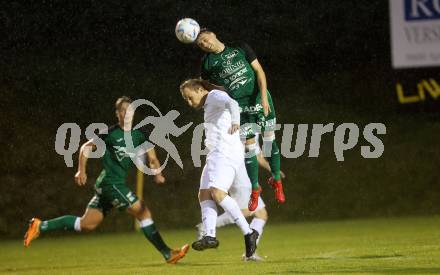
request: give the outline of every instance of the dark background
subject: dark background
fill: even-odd
[[[201,115],[186,107],[177,89],[181,81],[197,75],[202,52],[194,46],[179,43],[173,34],[175,25],[179,18],[191,17],[216,32],[222,41],[244,40],[254,48],[266,72],[280,123],[333,123],[353,122],[362,127],[371,122],[381,122],[387,126],[387,134],[381,137],[385,147],[385,153],[378,159],[361,158],[360,146],[366,144],[361,135],[359,145],[345,154],[345,162],[337,162],[333,152],[333,134],[324,135],[319,158],[307,158],[308,146],[304,155],[296,159],[282,159],[282,168],[287,174],[285,185],[287,200],[285,205],[277,206],[269,187],[265,187],[264,195],[272,222],[370,217],[376,216],[425,215],[440,214],[439,157],[440,142],[439,101],[428,97],[426,101],[412,104],[399,104],[394,84],[403,82],[406,94],[416,94],[416,81],[428,78],[439,80],[439,68],[412,70],[393,70],[391,66],[388,1],[297,1],[121,1],[54,1],[3,1],[0,10],[0,96],[1,104],[0,133],[2,148],[0,164],[0,237],[22,236],[30,217],[51,218],[65,214],[81,215],[93,192],[93,185],[100,168],[99,160],[89,160],[89,185],[83,189],[73,184],[77,155],[74,168],[67,168],[62,157],[55,152],[55,135],[58,127],[64,122],[76,122],[83,129],[82,143],[85,129],[92,122],[115,123],[113,101],[122,94],[153,101],[164,113],[174,108],[183,114],[176,120],[178,125],[201,121]],[[145,198],[161,228],[189,227],[199,222],[199,208],[196,196],[201,169],[193,167],[189,154],[192,128],[182,136],[173,139],[185,163],[183,171],[172,162],[164,172],[168,180],[167,186],[155,186],[148,177],[145,183]],[[131,217],[112,214],[99,229],[106,232],[132,229]],[[135,177],[133,173],[129,179],[132,189]],[[262,182],[266,175],[262,172]]]

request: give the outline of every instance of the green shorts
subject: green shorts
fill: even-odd
[[[95,194],[88,204],[87,208],[92,208],[100,210],[105,216],[111,209],[116,208],[121,211],[126,209],[131,206],[138,201],[137,196],[124,184],[109,184],[99,187],[95,187]]]
[[[270,110],[268,116],[264,116],[263,108],[261,104],[261,95],[259,92],[257,95],[250,98],[236,99],[240,107],[240,134],[242,138],[250,139],[254,137],[256,133],[259,133],[269,131],[275,131],[276,123],[276,115],[275,110],[271,96],[268,90],[267,92],[268,100],[271,112]]]

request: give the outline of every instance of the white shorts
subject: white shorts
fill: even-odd
[[[240,161],[236,161],[232,160],[225,156],[220,153],[215,153],[209,154],[206,160],[206,163],[203,169],[200,182],[200,189],[208,189],[214,187],[223,191],[227,193],[235,180],[239,175],[243,173],[243,167],[247,178],[246,170],[244,166],[244,158]]]
[[[230,196],[236,201],[241,209],[247,209],[251,191],[251,183],[246,170],[244,159],[236,164],[231,160],[220,154],[211,155],[207,160],[202,173],[200,183],[200,189],[208,189],[212,187],[219,189],[227,193],[229,192]],[[260,196],[258,206],[256,210],[266,207]]]
[[[247,179],[243,181],[234,182],[234,183],[229,190],[229,195],[236,201],[240,208],[241,209],[246,209],[248,208],[248,204],[251,193],[252,188],[251,187],[251,183],[248,177],[247,178]],[[257,211],[265,207],[265,204],[260,195],[259,198],[258,202],[258,206],[255,211]],[[247,172],[246,175],[247,177]]]

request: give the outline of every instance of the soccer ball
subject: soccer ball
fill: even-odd
[[[200,27],[198,23],[194,19],[188,18],[184,18],[177,22],[176,26],[175,31],[176,36],[180,42],[185,43],[185,44],[192,43],[196,40],[198,35],[200,31]]]

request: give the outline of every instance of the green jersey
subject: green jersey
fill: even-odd
[[[102,134],[98,136],[105,142],[105,147],[106,147],[104,155],[102,159],[103,169],[96,182],[96,187],[101,187],[105,185],[120,184],[125,184],[125,179],[130,168],[133,167],[133,162],[131,158],[136,156],[137,151],[133,149],[147,141],[146,134],[142,131],[138,129],[129,131],[131,135],[134,148],[131,149],[127,147],[124,137],[124,130],[121,129],[119,125],[115,125],[110,127],[107,134]],[[147,146],[151,146],[151,144],[147,142]],[[144,149],[145,152],[148,149]]]
[[[201,73],[202,79],[208,80],[213,84],[225,87],[230,96],[234,99],[240,102],[246,101],[247,96],[248,98],[255,97],[259,92],[258,84],[256,81],[255,73],[250,64],[257,58],[253,50],[247,45],[243,43],[239,46],[225,46],[225,49],[219,53],[209,53],[204,56],[202,60]]]

